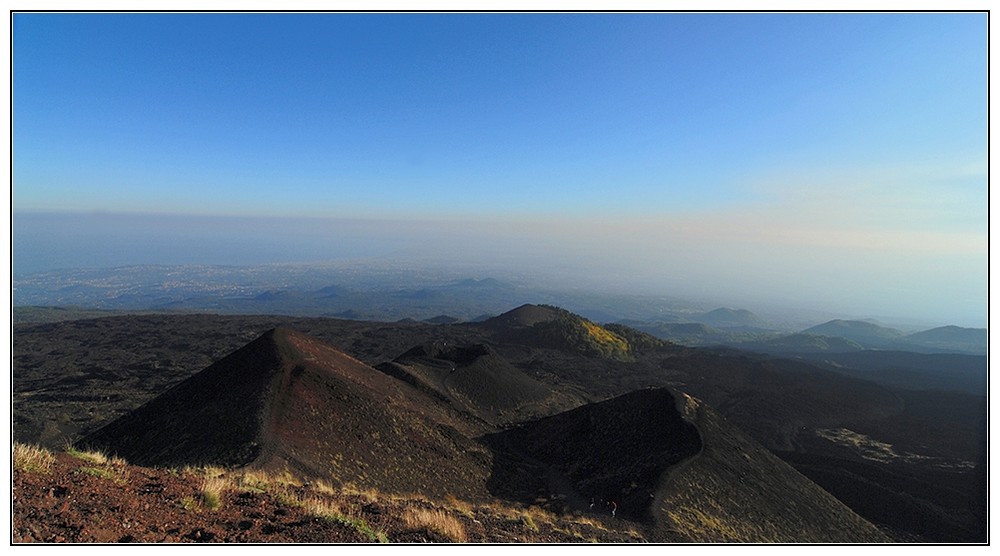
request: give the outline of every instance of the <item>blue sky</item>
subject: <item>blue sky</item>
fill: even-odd
[[[649,284],[716,283],[720,291],[733,289],[732,276],[743,274],[748,298],[777,297],[776,286],[803,300],[827,294],[830,304],[860,309],[878,300],[888,312],[938,299],[934,315],[944,314],[957,295],[964,315],[985,315],[987,242],[987,16],[973,13],[682,14],[17,14],[13,26],[13,200],[15,212],[163,213],[209,217],[298,217],[439,223],[443,230],[459,230],[547,256],[545,250],[596,268],[612,259],[627,274],[648,276]],[[852,297],[847,284],[871,285],[868,296]],[[400,242],[413,241],[412,231],[400,226]]]

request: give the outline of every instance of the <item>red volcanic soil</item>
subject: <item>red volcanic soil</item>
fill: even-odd
[[[263,489],[235,484],[221,495],[218,507],[211,510],[200,497],[204,478],[199,472],[109,464],[99,465],[65,453],[57,453],[52,467],[47,473],[13,471],[12,496],[12,543],[325,543],[528,542],[551,543],[584,542],[643,542],[637,533],[617,532],[599,519],[569,521],[518,508],[493,505],[475,506],[452,500],[450,504],[419,498],[410,498],[322,492],[309,485],[284,485]],[[340,520],[317,517],[289,499],[318,499],[339,509],[346,518]],[[439,512],[456,524],[451,532],[407,519],[415,511]]]

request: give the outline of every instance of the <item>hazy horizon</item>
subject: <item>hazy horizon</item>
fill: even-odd
[[[984,327],[988,312],[987,13],[337,14],[91,14],[15,13],[13,17],[12,179],[14,275],[62,267],[140,264],[251,264],[370,257],[425,257],[548,272],[589,286],[704,297]]]

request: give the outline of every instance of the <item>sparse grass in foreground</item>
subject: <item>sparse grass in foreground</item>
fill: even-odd
[[[410,508],[403,514],[403,520],[410,529],[426,529],[434,532],[453,542],[463,543],[467,541],[467,536],[465,528],[460,521],[442,510],[432,510],[420,508]]]
[[[368,538],[372,542],[384,544],[390,542],[384,531],[375,531],[367,522],[360,518],[344,516],[340,519],[334,521],[339,521],[344,524],[352,526]]]
[[[590,527],[599,530],[603,531],[607,531],[607,526],[599,520],[586,516],[575,516],[569,519],[571,522]]]
[[[71,445],[66,447],[66,452],[72,456],[85,461],[99,465],[104,465],[108,463],[108,457],[102,452],[95,450],[80,450]]]
[[[14,443],[12,463],[14,468],[22,472],[39,473],[45,473],[49,472],[55,460],[54,455],[48,450],[35,445],[30,445],[18,443]]]
[[[105,479],[121,484],[127,481],[129,474],[127,469],[123,467],[112,467],[104,466],[98,467],[86,466],[77,467],[78,472]]]
[[[668,511],[667,515],[674,523],[677,529],[691,538],[713,542],[738,542],[742,539],[748,538],[745,533],[738,531],[718,516],[700,509],[690,507],[680,511]]]
[[[444,505],[458,512],[465,517],[472,519],[476,518],[472,505],[465,501],[457,499],[455,496],[449,494],[445,498]]]
[[[206,508],[211,509],[216,509],[220,507],[222,495],[229,487],[229,483],[225,478],[219,477],[210,477],[205,478],[202,484],[201,493],[201,499]]]
[[[332,495],[337,493],[337,489],[336,489],[329,483],[325,481],[320,480],[315,482],[311,485],[312,490],[324,494]]]
[[[299,497],[285,488],[277,488],[270,491],[280,503],[301,508],[308,514],[323,519],[352,527],[368,538],[370,542],[385,543],[389,542],[388,538],[383,531],[376,531],[364,520],[351,514],[343,509],[340,505],[333,501],[313,496],[305,499]]]
[[[255,492],[265,492],[271,484],[271,479],[266,472],[259,470],[248,469],[240,471],[237,477],[237,482],[240,487]]]
[[[542,522],[551,525],[555,519],[554,515],[536,506],[529,506],[528,508],[520,511],[518,516],[523,525],[532,532],[539,532],[540,528],[537,522]]]
[[[369,502],[373,502],[379,499],[380,493],[372,488],[362,489],[357,487],[352,483],[346,483],[341,489],[341,494],[348,495],[359,496]]]
[[[327,500],[314,497],[299,500],[298,505],[302,507],[304,511],[310,515],[326,519],[336,520],[342,518],[344,514],[342,509],[339,504],[331,500]]]

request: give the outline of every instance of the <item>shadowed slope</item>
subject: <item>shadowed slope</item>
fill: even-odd
[[[458,346],[429,344],[415,347],[391,362],[379,365],[378,369],[427,391],[449,402],[453,407],[492,424],[504,424],[547,415],[579,405],[582,401],[563,392],[558,392],[526,374],[512,365],[488,346],[481,344]]]
[[[187,464],[211,463],[221,465],[242,465],[255,460],[261,453],[260,431],[274,372],[284,364],[276,339],[277,332],[272,330],[223,359],[178,384],[134,411],[106,425],[79,443],[86,446],[103,449],[121,456],[138,465],[180,466]]]
[[[484,483],[490,455],[467,437],[482,431],[450,414],[447,408],[417,390],[307,336],[277,328],[85,439],[81,444],[101,448],[143,465],[178,465],[191,464],[246,465],[271,469],[290,469],[304,476],[320,477],[341,484],[352,483],[389,492],[420,492],[430,496],[453,494],[476,500],[485,496]]]
[[[886,542],[887,538],[844,505],[701,404],[686,396],[678,399],[666,389],[646,389],[579,408],[483,438],[496,452],[489,488],[498,496],[543,505],[558,511],[590,512],[608,516],[613,502],[616,518],[640,522],[649,528],[651,539],[665,541],[729,542]]]
[[[557,511],[593,511],[604,513],[604,503],[616,502],[618,516],[638,521],[646,520],[650,501],[660,477],[668,468],[700,451],[702,441],[694,427],[682,419],[674,407],[673,398],[666,389],[655,389],[635,392],[606,401],[587,405],[526,424],[518,428],[487,436],[483,439],[498,453],[490,486],[495,494],[529,503],[541,503]]]
[[[694,542],[780,542],[837,543],[888,542],[888,537],[835,498],[728,423],[712,409],[684,394],[681,410],[685,420],[696,426],[703,440],[702,452],[697,457],[667,474],[657,491],[652,505],[657,527],[679,532]]]

